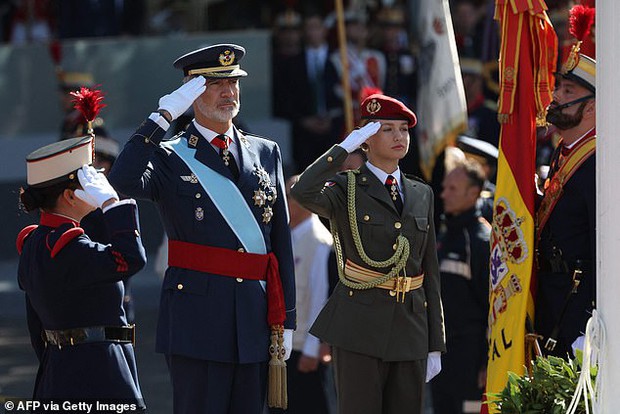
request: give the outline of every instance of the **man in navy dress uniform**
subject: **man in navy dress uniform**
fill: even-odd
[[[295,296],[294,269],[280,151],[276,143],[238,130],[231,121],[239,112],[239,79],[248,75],[239,65],[246,49],[232,44],[220,44],[196,50],[177,59],[173,65],[184,72],[184,85],[160,99],[158,111],[151,114],[130,139],[115,162],[109,179],[122,193],[154,201],[159,208],[169,241],[168,268],[163,282],[156,345],[157,352],[165,353],[172,381],[175,413],[261,413],[265,400],[270,343],[280,344],[281,360],[290,354],[295,318]],[[161,142],[169,124],[193,104],[195,116],[186,131],[169,141]]]

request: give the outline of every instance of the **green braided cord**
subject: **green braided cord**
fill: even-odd
[[[400,271],[404,269],[410,250],[409,242],[404,236],[398,235],[396,243],[397,247],[393,256],[386,260],[382,261],[375,261],[368,257],[363,248],[356,219],[355,192],[355,178],[353,172],[349,171],[347,177],[348,184],[347,191],[347,202],[349,221],[354,244],[359,255],[365,263],[371,266],[382,268],[395,264],[390,272],[370,282],[355,282],[347,279],[344,273],[344,260],[336,223],[332,219],[330,222],[330,229],[333,236],[338,268],[338,273],[340,282],[347,287],[359,290],[363,290],[373,288],[397,276]]]

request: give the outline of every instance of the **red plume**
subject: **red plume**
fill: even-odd
[[[101,109],[106,106],[103,102],[104,97],[102,91],[97,89],[92,90],[82,86],[79,91],[71,92],[69,94],[75,98],[73,100],[74,108],[80,111],[88,122],[92,122],[97,116]]]
[[[368,96],[375,94],[383,94],[383,92],[380,88],[374,87],[365,86],[360,90],[359,97],[360,103],[364,101]]]
[[[583,41],[590,31],[591,27],[594,22],[595,16],[595,9],[593,8],[582,5],[575,5],[570,9],[569,26],[569,32],[579,41]]]

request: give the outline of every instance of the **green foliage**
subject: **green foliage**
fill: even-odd
[[[539,357],[532,364],[532,372],[531,376],[527,374],[520,376],[512,372],[508,372],[508,382],[505,388],[499,393],[489,395],[489,403],[495,405],[501,414],[564,414],[571,401],[579,379],[581,364],[578,359],[567,361],[561,358],[551,356],[547,358]],[[581,399],[576,414],[585,414],[585,403]],[[591,374],[594,381],[595,369],[591,369]]]

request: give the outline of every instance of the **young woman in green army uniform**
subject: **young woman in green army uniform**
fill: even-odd
[[[333,347],[339,406],[339,413],[421,413],[424,384],[441,370],[440,354],[445,351],[445,345],[433,216],[433,194],[431,188],[418,178],[400,173],[399,162],[407,153],[410,144],[409,129],[416,124],[416,115],[399,101],[381,94],[374,94],[363,100],[361,109],[364,126],[354,131],[308,167],[292,190],[292,195],[306,208],[330,220],[338,260],[339,283],[309,332]],[[369,161],[358,170],[336,173],[348,154],[360,146],[366,153]]]

